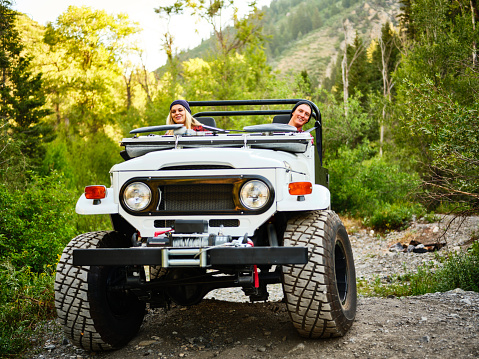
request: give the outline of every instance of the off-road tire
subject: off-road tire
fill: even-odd
[[[121,248],[129,246],[129,242],[122,233],[111,231],[102,231],[83,234],[71,240],[65,249],[57,266],[55,285],[55,304],[58,316],[66,335],[75,345],[88,351],[102,351],[120,348],[130,341],[137,333],[142,323],[145,312],[145,304],[137,299],[132,293],[115,291],[110,294],[109,287],[117,279],[121,280],[125,275],[121,275],[122,268],[111,266],[72,266],[73,249],[85,248]]]
[[[329,210],[320,211],[304,212],[288,220],[287,228],[284,234],[284,246],[308,246],[309,260],[306,265],[283,265],[283,290],[288,312],[294,326],[302,337],[313,338],[326,338],[343,336],[351,326],[355,318],[357,298],[356,281],[353,255],[350,242],[346,231],[337,214]]]

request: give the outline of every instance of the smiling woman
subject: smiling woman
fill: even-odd
[[[191,111],[188,102],[185,100],[174,100],[170,105],[170,111],[167,117],[166,122],[167,125],[177,124],[181,124],[185,126],[187,130],[201,131],[205,131],[200,122],[191,116]],[[166,133],[172,136],[173,130],[171,130]]]

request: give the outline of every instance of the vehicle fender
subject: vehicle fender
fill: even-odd
[[[277,210],[281,212],[286,211],[298,211],[309,210],[326,209],[330,207],[330,193],[329,189],[321,185],[314,184],[313,187],[312,193],[307,195],[302,196],[290,195],[289,193],[285,193],[281,200],[277,202]]]
[[[84,193],[77,202],[75,210],[76,210],[76,213],[85,215],[96,214],[114,214],[119,212],[119,204],[114,201],[115,195],[114,197],[113,189],[107,187],[107,194],[105,198],[98,200],[94,203],[94,200],[86,198]]]

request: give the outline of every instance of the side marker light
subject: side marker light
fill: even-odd
[[[106,192],[107,194],[106,188],[105,186],[97,185],[91,185],[93,186],[89,186],[85,187],[85,197],[88,199],[92,199],[94,200],[106,198]]]
[[[312,192],[313,187],[311,183],[312,182],[291,182],[293,183],[289,183],[288,187],[290,195],[298,195],[298,196],[302,195],[311,194]]]

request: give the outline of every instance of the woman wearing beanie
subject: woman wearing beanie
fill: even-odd
[[[303,132],[302,126],[309,122],[312,113],[312,109],[309,103],[305,101],[299,101],[293,108],[291,112],[290,118],[289,125],[296,127],[298,132]]]
[[[200,122],[192,117],[190,108],[188,102],[185,100],[174,100],[170,105],[170,111],[166,121],[166,125],[177,124],[182,124],[188,129],[199,131],[205,131]],[[166,133],[172,136],[173,130],[171,130]]]

